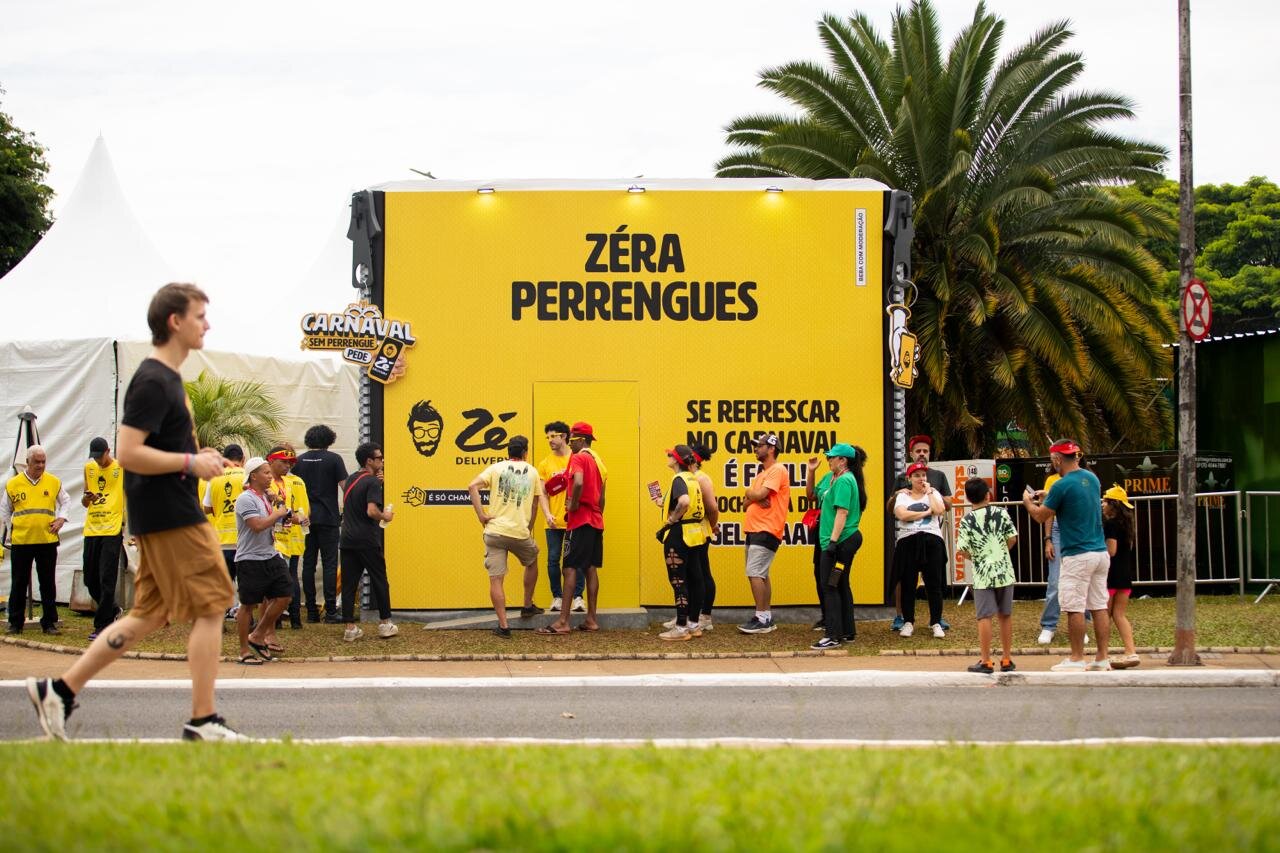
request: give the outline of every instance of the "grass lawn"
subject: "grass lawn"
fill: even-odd
[[[365,637],[355,643],[342,642],[342,626],[307,623],[302,631],[280,630],[279,637],[288,657],[326,657],[332,655],[399,655],[596,653],[601,654],[778,651],[806,649],[819,636],[806,625],[782,625],[772,634],[750,636],[739,633],[731,623],[720,622],[715,630],[691,642],[669,643],[658,639],[659,626],[653,624],[648,631],[630,630],[604,631],[593,635],[579,632],[563,637],[540,637],[518,629],[511,640],[500,640],[487,631],[424,631],[418,623],[402,622],[400,636],[386,641],[376,638],[376,625],[365,625]],[[1200,646],[1280,646],[1280,595],[1270,596],[1255,606],[1250,596],[1201,596],[1197,602],[1197,639]],[[953,626],[945,640],[933,639],[924,625],[928,613],[920,608],[916,636],[905,640],[890,632],[888,621],[859,622],[857,640],[845,647],[851,655],[874,655],[885,649],[948,649],[976,647],[978,642],[972,602],[956,607],[953,600],[946,603],[944,616]],[[1173,646],[1174,599],[1163,598],[1131,601],[1130,612],[1137,646]],[[1040,601],[1017,601],[1014,607],[1014,647],[1034,647],[1039,628]],[[185,653],[186,627],[177,625],[156,633],[136,647],[139,651]],[[63,618],[63,637],[49,638],[69,647],[87,647],[92,619],[68,613]],[[224,654],[234,656],[239,651],[233,623],[226,623]],[[1056,644],[1066,646],[1065,625],[1060,628]],[[23,637],[44,639],[37,631]],[[1113,633],[1112,646],[1120,644]]]
[[[963,747],[923,750],[689,750],[651,748],[330,746],[287,744],[71,745],[40,743],[0,745],[0,774],[8,803],[0,813],[0,834],[9,850],[284,850],[679,850],[1028,850],[1273,850],[1280,846],[1280,818],[1273,799],[1280,788],[1280,746]]]

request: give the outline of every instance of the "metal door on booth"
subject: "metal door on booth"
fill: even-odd
[[[639,534],[640,493],[639,472],[639,387],[637,382],[589,381],[534,382],[533,391],[534,434],[541,446],[529,455],[532,460],[540,459],[548,452],[542,438],[544,425],[554,421],[590,423],[597,438],[593,446],[607,470],[604,549],[604,564],[601,569],[599,608],[635,608],[639,602],[639,554],[642,549]],[[537,528],[540,547],[546,546],[540,523]],[[545,576],[539,579],[539,589],[545,589]]]

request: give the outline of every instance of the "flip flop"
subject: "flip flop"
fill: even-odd
[[[547,626],[533,630],[534,635],[547,636],[561,636],[569,634],[571,631],[558,631],[548,625]]]
[[[276,654],[282,654],[285,650],[283,647],[277,644],[272,644],[267,644],[267,648],[271,651]]]
[[[255,655],[256,655],[264,661],[272,661],[273,657],[269,648],[267,645],[259,644],[249,640],[248,644]]]
[[[591,627],[584,624],[579,624],[575,630],[586,632],[596,632],[599,630],[599,626]]]
[[[246,653],[241,655],[238,662],[242,665],[249,666],[261,666],[264,662],[251,653]]]

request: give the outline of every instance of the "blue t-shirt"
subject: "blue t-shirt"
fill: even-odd
[[[1063,476],[1053,484],[1044,502],[1045,507],[1054,510],[1058,522],[1062,556],[1073,556],[1085,553],[1107,550],[1103,533],[1101,509],[1101,488],[1099,479],[1091,472],[1084,469],[1076,469]]]

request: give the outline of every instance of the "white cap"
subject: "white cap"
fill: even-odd
[[[267,460],[261,457],[255,456],[246,463],[244,469],[244,476],[243,485],[247,487],[250,481],[250,475],[259,468],[267,464]]]

